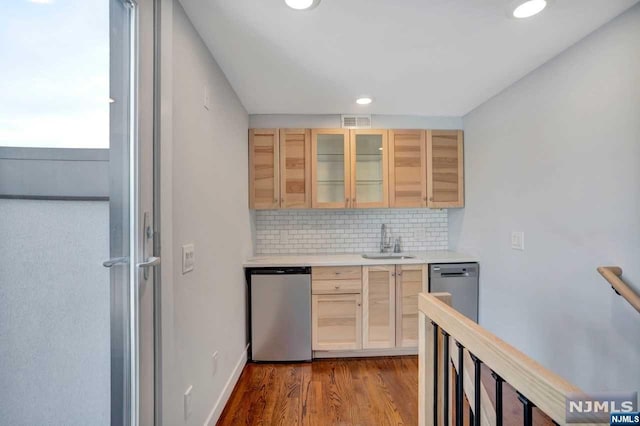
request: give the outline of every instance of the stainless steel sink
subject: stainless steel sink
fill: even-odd
[[[383,260],[404,259],[414,259],[416,256],[407,255],[399,253],[375,253],[373,254],[363,254],[362,257],[366,259],[379,260]]]

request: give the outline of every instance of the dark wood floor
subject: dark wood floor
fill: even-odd
[[[385,425],[417,425],[418,409],[417,405],[418,363],[416,356],[360,359],[316,360],[312,363],[280,364],[247,364],[217,424],[222,425]]]

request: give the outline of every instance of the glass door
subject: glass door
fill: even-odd
[[[388,143],[386,130],[351,130],[351,192],[352,208],[371,208],[388,207]]]
[[[0,247],[0,381],[7,390],[0,399],[0,424],[129,425],[154,424],[154,385],[153,268],[160,260],[154,257],[153,190],[153,0],[70,0],[10,2],[0,15],[0,26],[18,30],[0,32],[5,66],[0,84]]]
[[[351,206],[350,191],[350,167],[349,154],[348,131],[343,129],[312,129],[312,208],[347,208]]]
[[[155,329],[154,325],[155,305],[155,267],[161,264],[153,242],[159,230],[154,224],[154,176],[158,161],[154,147],[154,0],[111,0],[110,123],[110,259],[102,264],[110,270],[111,286],[111,424],[152,425],[155,420]]]

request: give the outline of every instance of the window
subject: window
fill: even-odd
[[[0,147],[79,148],[109,148],[109,0],[11,0],[3,5],[0,19]]]

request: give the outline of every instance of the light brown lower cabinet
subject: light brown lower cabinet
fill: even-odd
[[[379,266],[363,266],[363,281],[363,349],[386,348],[395,348],[395,283],[396,267],[392,265],[383,265]]]
[[[312,350],[317,351],[345,351],[367,349],[415,348],[418,344],[418,295],[423,289],[426,278],[426,265],[377,265],[371,266],[312,267]]]
[[[426,280],[426,265],[396,265],[396,347],[418,347],[418,294],[423,291],[423,287]]]
[[[312,349],[321,351],[328,350],[356,350],[362,348],[362,301],[361,294],[313,294],[312,299]]]

